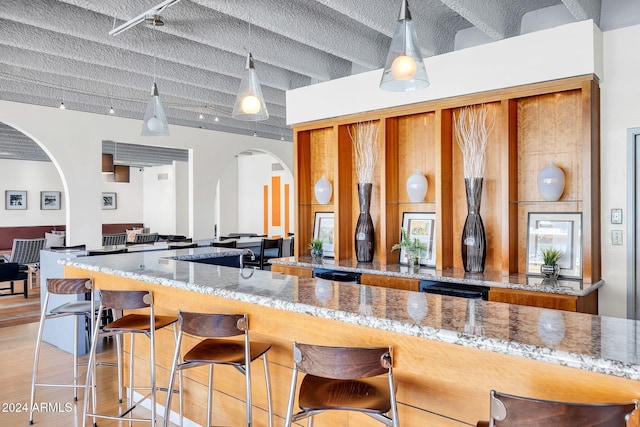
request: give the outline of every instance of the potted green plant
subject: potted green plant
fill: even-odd
[[[404,228],[401,228],[401,242],[392,246],[392,251],[400,249],[404,249],[407,257],[407,262],[410,268],[415,268],[418,264],[419,256],[421,250],[426,250],[427,246],[416,238],[412,239],[409,236],[407,232]]]
[[[322,240],[318,238],[314,238],[309,245],[309,249],[311,250],[311,255],[312,259],[321,259],[323,256],[323,242]]]
[[[559,274],[559,266],[557,263],[564,254],[564,252],[560,250],[552,248],[541,249],[541,256],[543,261],[543,265],[541,267],[541,273],[543,277],[548,278],[557,278]]]

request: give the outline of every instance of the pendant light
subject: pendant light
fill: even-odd
[[[402,4],[399,16],[389,50],[380,84],[381,89],[390,91],[399,92],[414,91],[423,89],[429,86],[429,83],[422,55],[417,40],[415,29],[408,6],[408,0],[402,0]]]
[[[154,54],[153,63],[153,71],[154,79],[149,100],[145,111],[141,133],[142,136],[169,136],[169,131],[168,124],[160,98],[156,80],[156,58]],[[154,21],[154,31],[155,29],[155,19]]]
[[[260,83],[255,69],[252,55],[249,48],[246,61],[245,68],[239,87],[232,115],[234,119],[249,121],[260,121],[268,119],[269,115],[267,109],[261,89]],[[249,47],[251,44],[251,12],[249,18]]]

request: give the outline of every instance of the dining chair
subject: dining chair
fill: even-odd
[[[270,239],[262,238],[259,253],[253,261],[249,256],[245,256],[244,265],[256,267],[262,270],[266,269],[270,270],[270,265],[268,262],[270,259],[282,257],[283,242],[283,238]]]
[[[127,233],[118,233],[114,234],[103,234],[102,239],[102,246],[117,246],[126,245],[127,241]]]
[[[140,234],[136,234],[134,242],[129,242],[134,244],[155,243],[158,239],[158,233],[138,233]]]
[[[237,246],[237,240],[233,239],[227,239],[229,240],[215,242],[211,242],[210,245],[211,247],[232,248],[236,248]]]
[[[37,273],[39,269],[40,256],[40,252],[45,246],[46,238],[39,238],[37,239],[14,239],[13,242],[11,254],[8,256],[4,255],[5,262],[16,263],[20,265],[22,270],[27,272],[28,276],[29,288],[33,288],[34,282],[33,283],[34,275],[37,279]]]
[[[20,265],[16,263],[9,263],[5,262],[0,264],[0,283],[4,283],[9,282],[9,286],[7,287],[0,288],[0,291],[9,291],[9,293],[0,293],[0,296],[16,295],[23,294],[25,299],[28,298],[28,291],[29,287],[27,286],[28,274],[24,271],[20,271]],[[14,282],[18,282],[23,281],[23,292],[15,292],[15,287]]]

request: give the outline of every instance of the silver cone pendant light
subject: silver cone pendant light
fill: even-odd
[[[156,81],[153,82],[150,98],[145,111],[141,133],[142,136],[169,136],[169,131],[168,124],[160,98]]]
[[[268,119],[269,115],[267,109],[261,89],[260,83],[255,69],[251,52],[247,56],[245,70],[240,83],[232,115],[234,119],[249,121],[260,121]]]
[[[382,77],[380,84],[380,88],[385,90],[399,92],[414,91],[423,89],[429,86],[429,83],[422,55],[417,40],[415,29],[408,6],[408,0],[402,0],[402,4],[399,16],[389,50]]]

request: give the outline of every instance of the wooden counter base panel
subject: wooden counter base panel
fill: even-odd
[[[489,300],[496,302],[539,307],[594,314],[598,314],[598,292],[596,291],[584,296],[563,295],[548,293],[491,287],[489,294]]]
[[[261,306],[90,271],[65,267],[65,277],[92,277],[97,289],[147,289],[153,291],[157,314],[176,314],[179,309],[194,311],[248,314],[252,339],[271,342],[273,346],[269,353],[275,420],[275,425],[280,425],[284,418],[292,364],[292,341],[307,342],[322,345],[337,345],[364,346],[393,345],[394,373],[397,381],[400,424],[404,427],[440,426],[447,427],[474,425],[479,419],[487,419],[489,412],[489,393],[491,389],[537,398],[573,401],[598,402],[624,401],[640,397],[640,389],[636,381],[435,341]],[[244,423],[244,385],[236,371],[215,368],[214,424],[240,426]],[[199,369],[187,374],[185,393],[185,416],[202,424],[206,403],[206,369]],[[315,425],[319,427],[374,426],[379,424],[357,414],[328,413],[318,416]],[[167,330],[158,334],[157,358],[159,384],[165,384],[174,346],[172,333]],[[261,369],[259,363],[253,365],[254,418],[256,426],[266,426],[266,400]],[[136,343],[136,357],[148,358],[148,340],[138,339]],[[141,382],[146,374],[145,363],[136,363],[136,370]]]

